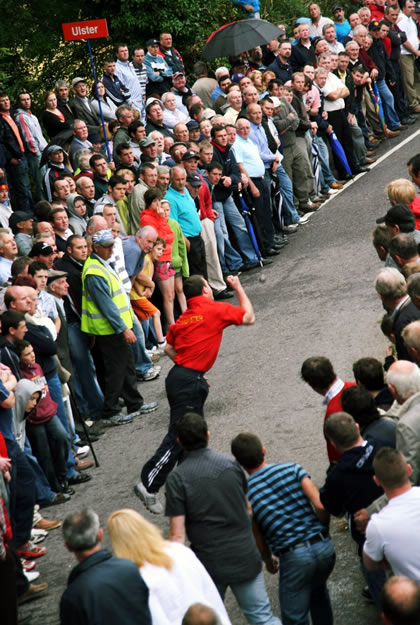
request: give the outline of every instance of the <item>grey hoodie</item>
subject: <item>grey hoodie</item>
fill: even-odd
[[[75,234],[82,236],[86,231],[87,226],[87,222],[85,218],[80,216],[76,211],[74,207],[74,201],[78,198],[85,199],[77,193],[72,193],[67,196],[66,200],[67,204],[67,210],[69,217],[69,223],[73,230]]]
[[[27,379],[21,379],[18,383],[15,390],[15,404],[13,408],[13,425],[15,437],[17,442],[23,451],[26,436],[25,431],[25,420],[28,415],[25,412],[28,403],[33,393],[41,391],[39,385],[32,381]]]

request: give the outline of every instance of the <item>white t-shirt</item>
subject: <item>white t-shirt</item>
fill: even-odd
[[[397,24],[399,29],[404,32],[407,36],[407,40],[413,47],[416,51],[419,47],[419,42],[417,26],[416,22],[413,18],[400,13],[400,18]],[[412,53],[401,44],[401,55],[408,55]]]
[[[323,35],[322,30],[325,25],[334,25],[334,22],[329,18],[321,16],[318,25],[316,25],[313,23],[309,23],[310,35],[312,37],[323,37]]]
[[[324,102],[324,110],[327,112],[340,110],[345,108],[344,98],[339,98],[336,100],[331,101],[327,99],[328,94],[333,92],[344,87],[344,86],[340,78],[331,72],[329,72],[325,85],[321,90],[325,97]]]
[[[420,540],[419,536],[420,526],[420,487],[412,487],[409,491],[390,500],[386,506],[377,514],[373,514],[367,526],[366,539],[364,546],[364,552],[374,561],[381,561],[385,558],[390,564],[395,575],[405,576],[419,583],[420,579]]]
[[[165,551],[172,558],[174,565],[170,570],[163,567],[147,564],[140,568],[140,572],[149,590],[149,607],[152,618],[152,625],[181,625],[184,614],[191,605],[198,602],[212,607],[216,612],[223,625],[232,625],[220,596],[212,580],[203,565],[189,548],[179,543],[172,542],[167,544]]]

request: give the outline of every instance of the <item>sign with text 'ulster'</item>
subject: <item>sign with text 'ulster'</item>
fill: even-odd
[[[100,19],[94,20],[62,24],[62,28],[65,41],[78,40],[106,37],[108,36],[108,28],[106,19]]]

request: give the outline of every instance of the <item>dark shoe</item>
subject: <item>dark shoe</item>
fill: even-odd
[[[63,494],[70,496],[74,494],[75,494],[75,490],[69,487],[69,485],[67,481],[65,482],[64,482],[60,485],[61,491],[59,491]]]
[[[394,137],[399,136],[400,132],[399,130],[392,130],[388,129],[387,132],[387,136],[388,138],[392,138]]]
[[[106,429],[102,422],[102,418],[101,420],[94,421],[93,425],[88,428],[88,433],[90,437],[92,433],[95,436],[100,436],[104,433]]]
[[[283,241],[274,241],[272,247],[272,249],[276,250],[280,250],[285,247],[288,243],[288,240],[287,242]]]
[[[242,268],[243,272],[246,272],[256,268],[260,267],[260,264],[257,262],[250,263],[252,262],[248,263],[245,263]]]
[[[82,446],[89,445],[89,442],[91,443],[97,442],[99,440],[99,436],[94,434],[89,431],[88,430],[89,437],[89,441],[84,437],[80,437],[80,439],[77,444],[78,446]],[[102,429],[101,434],[104,433],[104,429]]]
[[[226,299],[233,298],[233,293],[231,292],[226,289],[223,290],[218,292],[214,294],[214,300],[218,301],[219,300],[224,300]]]
[[[157,409],[159,405],[157,401],[152,401],[154,402],[143,403],[143,404],[139,410],[132,414],[136,416],[138,412],[141,415],[150,413],[156,410],[158,410]]]
[[[48,583],[45,582],[40,584],[30,584],[28,588],[25,593],[24,593],[18,597],[18,603],[19,605],[37,598],[48,589]]]
[[[398,129],[399,131],[407,129],[409,127],[408,124],[399,123],[401,124],[398,127]]]
[[[265,252],[265,256],[270,256],[268,257],[275,256],[276,256],[280,254],[280,250],[278,249],[272,248]]]
[[[360,165],[359,167],[355,169],[353,173],[356,175],[370,171],[370,169],[369,167],[364,165]]]
[[[69,485],[78,485],[91,480],[92,478],[91,474],[85,473],[76,473],[73,477],[68,480]]]
[[[368,586],[364,586],[362,590],[362,597],[368,601],[368,602],[373,604],[375,603],[372,595],[370,591]]]
[[[18,615],[18,622],[17,620],[18,625],[30,625],[32,622],[32,616],[33,615],[29,614],[25,616],[21,615]]]
[[[63,493],[57,493],[52,501],[46,504],[44,504],[40,507],[44,508],[48,507],[62,504],[67,502],[71,499],[70,495]]]
[[[262,258],[261,261],[264,267],[265,266],[271,264],[272,264],[273,261],[270,259],[266,258]]]
[[[109,418],[101,420],[104,425],[104,426],[109,427],[118,426],[126,424],[131,423],[133,419],[129,415],[125,415],[120,413]]]
[[[371,157],[366,159],[366,164],[369,165],[375,163],[377,159],[375,157]]]

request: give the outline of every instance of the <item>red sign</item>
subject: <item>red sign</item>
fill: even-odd
[[[106,19],[99,19],[97,20],[85,21],[61,24],[65,41],[78,40],[82,40],[94,38],[108,37],[108,28]]]

